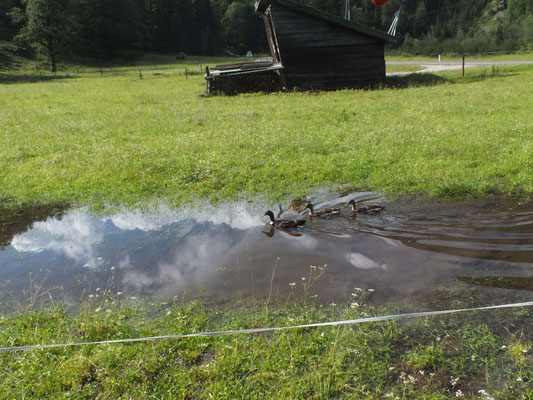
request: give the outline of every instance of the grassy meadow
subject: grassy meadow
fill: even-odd
[[[457,398],[480,399],[533,399],[533,338],[531,329],[533,317],[527,308],[501,311],[470,312],[453,316],[435,317],[347,326],[289,330],[277,333],[149,341],[129,344],[96,345],[0,354],[3,369],[0,373],[0,399],[288,399],[446,399]],[[387,308],[368,306],[366,299],[370,293],[356,289],[349,303],[322,305],[313,299],[258,301],[241,306],[220,307],[194,302],[184,305],[179,302],[144,304],[106,293],[91,297],[77,309],[53,302],[46,306],[22,307],[0,318],[0,347],[44,343],[62,343],[248,328],[282,326],[367,317],[401,311],[401,305]],[[464,300],[451,301],[450,307],[464,307],[483,300],[470,293]]]
[[[456,71],[428,78],[416,77],[391,78],[380,90],[349,90],[319,93],[244,94],[232,97],[198,97],[206,91],[200,68],[229,60],[194,59],[170,64],[168,58],[139,65],[84,68],[72,66],[54,75],[38,71],[33,67],[0,74],[0,170],[0,199],[7,205],[62,203],[100,207],[112,205],[136,205],[159,200],[174,204],[202,199],[216,200],[261,195],[273,199],[309,193],[316,186],[345,187],[382,191],[388,195],[419,194],[430,196],[478,196],[494,192],[530,194],[533,190],[533,95],[533,66],[468,70],[465,79]]]

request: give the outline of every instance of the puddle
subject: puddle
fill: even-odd
[[[372,289],[372,301],[376,302],[423,297],[432,302],[435,291],[461,289],[483,291],[497,298],[530,298],[533,290],[533,202],[523,203],[507,199],[494,199],[471,202],[431,202],[415,200],[388,201],[369,193],[355,193],[320,204],[324,208],[354,197],[366,203],[376,202],[387,206],[382,214],[353,216],[347,207],[340,216],[329,219],[310,218],[303,228],[288,232],[270,229],[266,218],[261,216],[267,207],[246,203],[199,211],[161,209],[146,213],[131,212],[108,216],[95,216],[83,210],[42,210],[0,220],[0,296],[4,303],[21,297],[31,285],[40,284],[45,288],[59,288],[65,301],[77,301],[81,294],[98,294],[106,289],[132,296],[148,296],[162,299],[177,296],[188,299],[201,297],[209,301],[222,302],[265,297],[271,292],[283,297],[306,291],[326,302],[346,301],[355,288]],[[326,266],[322,276],[320,269],[311,266]],[[279,207],[272,207],[276,214]]]

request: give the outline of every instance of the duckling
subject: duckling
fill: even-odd
[[[353,199],[346,203],[346,206],[351,205],[352,211],[352,213],[378,213],[382,211],[385,207],[384,206],[376,205],[366,205],[359,207],[358,208],[354,199]]]
[[[309,211],[309,216],[312,217],[328,218],[333,216],[338,215],[341,213],[341,209],[339,208],[330,209],[326,209],[314,212],[314,206],[310,203],[306,205],[306,206],[302,211],[306,210],[307,208]]]
[[[270,210],[269,210],[262,214],[262,216],[268,216],[270,219],[270,225],[271,225],[277,228],[283,229],[287,229],[296,228],[301,226],[305,224],[305,220],[282,220],[278,219],[276,220],[272,211]]]

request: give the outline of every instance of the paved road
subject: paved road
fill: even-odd
[[[444,70],[453,70],[462,68],[462,61],[456,61],[430,62],[426,61],[400,62],[387,61],[387,65],[402,65],[419,66],[425,69],[416,72],[436,72]],[[528,65],[533,64],[533,60],[526,60],[522,61],[465,61],[465,68],[490,66],[505,66]],[[399,72],[397,73],[392,73],[389,75],[399,75],[413,72]]]

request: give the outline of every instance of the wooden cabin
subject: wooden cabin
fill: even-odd
[[[263,14],[272,61],[259,66],[254,63],[233,64],[229,67],[222,65],[206,72],[208,92],[222,91],[230,94],[248,91],[265,91],[265,83],[271,84],[270,89],[330,90],[343,88],[366,87],[383,81],[386,75],[384,53],[385,42],[396,43],[396,38],[387,34],[323,11],[287,0],[257,0],[255,10]],[[254,88],[255,76],[259,84]]]

